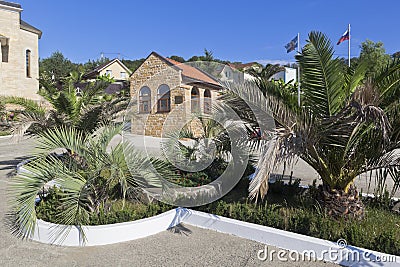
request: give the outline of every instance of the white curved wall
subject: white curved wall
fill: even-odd
[[[66,246],[93,246],[110,244],[132,240],[149,236],[166,230],[180,223],[181,222],[175,218],[179,217],[179,209],[171,210],[156,216],[131,222],[94,226],[85,226],[84,230],[86,238],[86,242],[82,245],[78,229],[75,227],[69,227],[64,236],[54,239],[55,233],[60,230],[62,226],[40,220],[39,219],[32,239],[39,242],[50,244],[54,244]]]
[[[237,236],[287,250],[302,253],[309,251],[314,251],[319,256],[318,260],[323,260],[336,263],[345,266],[399,266],[400,262],[400,257],[356,247],[350,246],[342,249],[334,242],[285,231],[273,228],[245,222],[184,208],[178,208],[153,217],[131,222],[97,226],[88,226],[84,227],[87,240],[85,244],[80,244],[79,231],[75,228],[71,228],[63,240],[60,238],[54,241],[53,236],[56,224],[46,222],[39,220],[37,224],[37,228],[32,239],[39,242],[50,244],[60,244],[64,246],[93,246],[110,244],[132,240],[149,236],[166,230],[181,223]],[[336,260],[331,258],[328,253],[323,253],[332,249],[338,251],[343,254],[348,252],[368,255],[368,258],[362,257],[356,262],[349,260],[344,260],[340,257]],[[379,261],[376,259],[391,259],[395,261],[385,262]]]

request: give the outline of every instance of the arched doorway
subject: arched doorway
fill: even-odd
[[[204,92],[204,113],[209,114],[211,113],[211,93],[209,89],[206,89]]]
[[[191,112],[194,113],[200,113],[200,96],[199,91],[197,87],[193,87],[191,91]]]

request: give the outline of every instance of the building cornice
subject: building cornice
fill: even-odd
[[[2,9],[15,12],[21,13],[23,10],[19,4],[9,3],[11,2],[0,1],[0,9]]]

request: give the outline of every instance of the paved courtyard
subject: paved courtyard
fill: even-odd
[[[159,156],[160,154],[162,139],[154,137],[133,135],[127,134],[124,138],[129,141],[132,145],[141,149],[150,155],[155,156]],[[307,163],[300,159],[294,164],[293,171],[293,179],[300,179],[302,185],[311,185],[313,182],[313,180],[317,180],[317,184],[322,183],[316,171],[311,168]],[[370,184],[370,174],[363,174],[355,179],[354,183],[359,191],[363,193],[373,193],[375,186],[375,176],[376,175],[372,174],[372,179]],[[274,176],[277,177],[282,177],[283,170],[283,166],[279,166],[275,171]],[[285,172],[283,178],[284,181],[289,182],[291,169],[288,167]],[[386,185],[389,192],[393,187],[394,182],[390,179],[388,179]],[[394,196],[400,198],[400,193],[398,190]],[[117,138],[112,141],[117,142],[120,140]]]
[[[305,266],[337,266],[331,263],[317,262],[281,262],[277,260],[261,262],[257,257],[257,252],[266,246],[262,244],[233,236],[202,229],[186,225],[189,231],[182,233],[174,233],[169,230],[150,237],[118,244],[94,247],[84,247],[78,248],[51,246],[29,241],[20,240],[11,235],[4,222],[4,216],[8,209],[6,198],[7,182],[12,178],[7,175],[14,170],[16,164],[27,157],[32,151],[34,147],[33,139],[24,140],[17,144],[13,143],[9,138],[0,137],[0,216],[1,220],[0,227],[0,266]],[[270,247],[269,250],[278,248]]]

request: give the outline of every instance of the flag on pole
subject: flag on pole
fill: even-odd
[[[346,31],[341,37],[337,43],[337,45],[338,45],[344,41],[348,40],[350,39],[350,35],[349,30],[348,28]]]
[[[285,45],[285,47],[287,51],[287,53],[288,53],[296,49],[298,45],[298,38],[296,35],[296,37],[292,39],[289,43]]]

